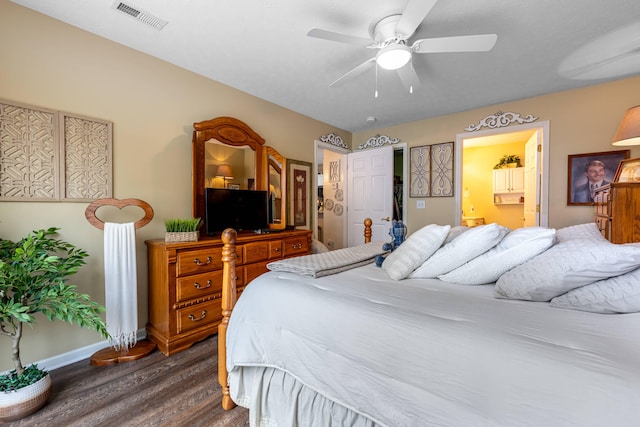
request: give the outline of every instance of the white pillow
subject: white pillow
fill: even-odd
[[[640,311],[640,269],[636,269],[628,273],[596,282],[570,291],[551,300],[550,305],[555,307],[579,310],[605,314],[614,313],[631,313]]]
[[[471,229],[471,227],[460,225],[462,226],[456,226],[451,228],[444,242],[443,241],[443,245],[450,243],[450,242],[461,234]]]
[[[587,239],[575,239],[559,243],[523,264],[505,273],[498,280],[494,290],[496,298],[505,298],[538,301],[549,301],[555,297],[582,286],[607,278],[621,275],[640,267],[640,244],[612,244],[605,240]]]
[[[429,257],[441,246],[451,227],[448,225],[441,226],[434,224],[430,224],[411,234],[405,241],[386,257],[382,264],[382,268],[389,276],[392,280],[399,280],[403,279],[425,260]]]
[[[506,235],[509,229],[493,223],[471,228],[455,238],[449,243],[440,248],[409,275],[410,278],[435,278],[440,275],[447,273],[465,263],[487,251],[499,243],[502,238]]]
[[[329,252],[330,250],[324,243],[316,239],[312,239],[311,248],[311,253],[313,254]]]
[[[587,239],[599,241],[606,241],[606,240],[599,230],[595,222],[589,222],[591,223],[586,223],[562,228],[558,229],[556,235],[558,243],[576,239]]]
[[[447,282],[468,285],[477,285],[493,283],[504,273],[534,257],[552,246],[555,240],[555,230],[543,227],[528,227],[516,229],[510,232],[493,248],[459,267],[437,278]]]

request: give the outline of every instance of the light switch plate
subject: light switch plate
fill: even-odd
[[[425,201],[423,200],[417,200],[416,203],[416,208],[419,209],[425,209]]]

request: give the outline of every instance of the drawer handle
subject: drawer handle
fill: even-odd
[[[280,250],[280,248],[274,248],[275,253],[276,252],[279,252]]]
[[[202,310],[201,315],[199,318],[196,318],[193,314],[189,314],[188,318],[192,321],[198,321],[202,320],[206,318],[207,312],[206,310]]]
[[[296,244],[293,244],[291,245],[293,249],[300,249],[302,248],[302,244],[300,243]]]
[[[207,284],[204,288],[200,283],[196,282],[194,283],[194,287],[197,289],[205,289],[210,288],[212,284],[211,280],[207,280]]]
[[[206,263],[202,263],[199,259],[200,258],[195,258],[194,261],[195,264],[199,266],[203,266],[208,265],[212,262],[212,258],[209,256],[208,255]]]

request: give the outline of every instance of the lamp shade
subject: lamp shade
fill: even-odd
[[[216,177],[218,178],[231,179],[233,178],[233,174],[231,169],[229,165],[227,164],[222,164],[220,165],[219,165],[216,173]]]
[[[621,146],[640,145],[640,105],[628,109],[625,114],[620,124],[616,133],[612,144],[615,146]]]
[[[395,70],[400,68],[407,64],[411,58],[411,49],[407,46],[403,44],[392,44],[379,51],[376,57],[377,64],[381,67],[388,70]]]

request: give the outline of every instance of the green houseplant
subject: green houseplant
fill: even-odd
[[[165,236],[165,242],[171,242],[197,241],[199,237],[199,230],[201,219],[199,218],[173,218],[165,220],[165,227],[166,231]]]
[[[12,342],[10,355],[15,369],[0,376],[0,399],[7,399],[25,389],[44,379],[49,381],[46,397],[33,408],[28,405],[17,408],[8,407],[5,401],[0,407],[0,420],[8,420],[21,418],[39,409],[46,401],[50,392],[50,380],[46,371],[39,369],[35,364],[24,368],[20,355],[20,344],[25,323],[31,325],[36,323],[36,314],[41,313],[52,321],[57,319],[98,331],[103,338],[109,338],[106,326],[100,315],[106,310],[100,305],[90,300],[88,295],[79,293],[74,285],[67,284],[69,276],[77,272],[81,266],[85,264],[84,258],[88,256],[86,252],[67,242],[55,238],[58,228],[53,228],[31,231],[27,236],[16,242],[0,238],[0,334],[9,337]]]
[[[494,166],[494,169],[499,169],[507,167],[520,167],[521,165],[521,160],[519,156],[514,154],[510,155],[509,155],[504,154],[500,159],[498,163]],[[515,166],[510,166],[510,165],[514,165]]]

